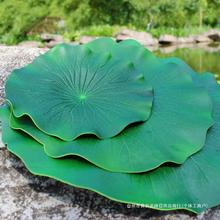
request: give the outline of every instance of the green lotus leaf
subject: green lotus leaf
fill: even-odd
[[[201,149],[205,142],[207,129],[214,123],[211,116],[212,110],[212,106],[210,98],[206,90],[195,86],[184,65],[180,66],[176,64],[171,64],[167,63],[157,66],[152,73],[152,79],[148,79],[154,87],[154,102],[151,116],[147,122],[134,126],[128,128],[114,138],[100,140],[90,137],[79,138],[70,142],[65,142],[56,138],[47,135],[37,129],[28,117],[14,118],[12,116],[11,126],[16,129],[21,129],[35,136],[40,143],[44,145],[46,153],[50,156],[55,158],[70,155],[78,155],[98,166],[109,171],[131,173],[147,171],[153,169],[166,162],[182,163],[190,156]]]
[[[108,53],[112,54],[112,56],[116,57],[120,57],[121,62],[128,61],[128,60],[133,63],[137,71],[138,72],[143,73],[147,78],[152,77],[151,73],[154,72],[155,67],[161,65],[161,59],[155,56],[152,52],[147,49],[142,45],[136,41],[134,40],[128,39],[130,40],[124,40],[118,43],[110,38],[104,37],[106,38],[100,38],[83,45],[93,51],[96,51],[102,53]]]
[[[121,202],[144,205],[148,207],[164,210],[177,209],[186,209],[195,212],[201,212],[208,208],[213,207],[220,204],[220,187],[220,135],[220,86],[216,84],[212,76],[208,74],[204,74],[197,79],[195,83],[201,86],[202,85],[208,90],[213,103],[213,115],[215,122],[213,126],[208,132],[206,143],[203,149],[189,158],[184,164],[175,166],[170,164],[149,172],[136,174],[115,173],[104,170],[85,161],[74,158],[68,158],[56,159],[48,157],[45,153],[42,146],[32,138],[19,131],[14,130],[9,127],[9,116],[10,112],[8,108],[1,109],[1,113],[3,128],[3,141],[8,144],[8,149],[22,159],[28,169],[35,174],[51,177],[74,186],[88,189],[94,191],[111,199]]]
[[[160,60],[151,52],[141,45],[141,44],[134,40],[125,40],[118,43],[110,38],[105,37],[107,38],[100,38],[92,41],[86,44],[85,43],[85,47],[89,48],[90,50],[102,53],[106,53],[107,52],[111,54],[115,57],[120,57],[120,60],[126,60],[132,62],[136,67],[140,69],[142,66],[144,69],[145,74],[153,69],[155,65],[160,65]],[[147,70],[146,68],[147,65]]]
[[[13,105],[14,114],[19,117],[26,114],[30,116],[38,127],[46,133],[52,135],[56,136],[66,141],[70,141],[83,134],[94,134],[101,138],[106,138],[114,136],[120,132],[129,124],[140,121],[146,121],[151,113],[153,94],[152,87],[144,81],[142,73],[138,72],[135,68],[133,63],[128,60],[121,61],[118,56],[112,56],[111,53],[97,53],[85,46],[76,46],[63,44],[54,48],[47,53],[39,57],[26,67],[14,71],[9,77],[6,84],[6,96]]]

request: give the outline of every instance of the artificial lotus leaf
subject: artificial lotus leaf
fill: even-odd
[[[160,65],[160,59],[153,54],[153,53],[148,50],[142,45],[136,41],[131,39],[122,41],[118,43],[110,38],[105,37],[107,38],[100,38],[90,42],[85,45],[88,48],[93,51],[99,52],[102,53],[108,53],[112,54],[112,56],[116,57],[120,57],[120,60],[124,62],[125,60],[133,63],[138,71],[140,72],[144,72],[146,74],[152,70],[156,65]]]
[[[143,75],[136,70],[132,62],[128,60],[121,61],[118,56],[113,56],[109,53],[97,53],[85,46],[76,46],[63,44],[54,48],[47,53],[39,57],[26,67],[13,71],[9,77],[6,84],[6,98],[9,99],[13,106],[14,114],[18,117],[26,114],[30,116],[38,127],[46,133],[52,135],[56,136],[66,141],[70,141],[83,134],[94,134],[101,138],[106,138],[114,136],[120,132],[128,125],[134,122],[141,121],[146,121],[150,115],[151,111],[153,96],[152,87],[143,79]]]
[[[121,172],[140,172],[150,170],[165,162],[169,161],[177,163],[183,163],[185,159],[202,148],[204,144],[206,136],[206,131],[212,123],[210,98],[204,88],[197,88],[192,83],[190,75],[186,74],[186,70],[180,67],[176,64],[166,64],[155,70],[154,74],[159,76],[157,82],[161,81],[161,85],[155,91],[155,96],[152,114],[149,120],[145,123],[128,128],[119,135],[110,139],[100,140],[90,137],[79,138],[71,142],[65,142],[56,138],[47,135],[37,129],[28,117],[24,117],[18,118],[12,117],[11,126],[16,129],[21,129],[37,137],[39,142],[44,145],[46,153],[52,157],[60,157],[73,154],[78,155],[88,160],[98,166],[110,171]]]
[[[45,154],[42,146],[32,138],[27,136],[23,133],[9,128],[9,117],[10,111],[6,108],[1,110],[1,115],[3,123],[3,141],[8,144],[8,149],[22,159],[26,166],[32,173],[51,177],[72,185],[92,190],[111,199],[121,202],[139,204],[154,208],[163,210],[178,209],[186,209],[195,212],[200,212],[206,209],[220,204],[220,144],[220,87],[210,75],[205,74],[197,77],[196,84],[201,86],[202,84],[208,91],[213,103],[213,116],[215,123],[212,128],[208,131],[206,142],[202,150],[192,156],[182,165],[170,165],[162,166],[152,171],[143,173],[135,174],[116,173],[107,171],[97,167],[85,161],[74,158],[65,158],[57,160],[49,157]],[[34,158],[29,156],[34,154]]]
[[[46,135],[35,128],[28,118],[20,118],[18,123],[14,122],[14,127],[19,127],[25,130],[31,129],[38,133],[39,141],[44,144],[46,153],[52,157],[60,157],[68,155],[78,155],[107,170],[118,172],[141,172],[150,170],[168,161],[178,163],[182,163],[191,155],[201,149],[204,144],[207,130],[212,124],[212,120],[211,115],[212,107],[210,99],[206,91],[202,88],[196,88],[190,76],[186,74],[186,67],[168,63],[160,64],[160,59],[156,59],[152,54],[143,47],[134,41],[129,40],[119,44],[116,43],[110,39],[104,38],[95,41],[86,45],[91,51],[96,49],[100,52],[104,53],[103,48],[108,49],[108,53],[112,54],[117,57],[121,51],[123,60],[126,51],[129,62],[134,64],[134,68],[143,73],[154,90],[154,101],[151,116],[146,123],[136,125],[128,128],[115,137],[103,140],[90,137],[79,138],[70,142],[64,142],[56,138]],[[134,55],[132,60],[132,51]]]

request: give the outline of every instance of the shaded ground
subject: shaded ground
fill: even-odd
[[[171,220],[175,220],[179,219],[186,220],[196,219],[201,220],[220,220],[220,207],[209,210],[199,215],[194,215],[188,212],[180,211],[168,211],[170,212],[157,211],[145,208],[129,208],[124,204],[117,203],[104,198],[92,192],[75,188],[45,177],[41,177],[35,176],[29,173],[20,160],[8,152],[2,143],[0,143],[0,220],[13,220],[17,219],[21,220],[42,219],[52,219],[56,220],[63,219],[69,219],[73,220],[78,219],[130,219]],[[8,47],[0,46],[0,101],[2,104],[4,97],[4,83],[7,76],[13,69],[21,67],[30,62],[41,53],[45,52],[45,49],[14,47]]]

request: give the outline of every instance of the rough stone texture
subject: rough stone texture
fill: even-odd
[[[161,35],[159,39],[159,43],[162,44],[174,44],[178,43],[178,38],[172,35],[164,34],[166,35]]]
[[[163,47],[164,46],[156,48],[155,50],[159,50],[160,52],[165,54],[167,53],[171,53],[178,49],[184,48],[191,49],[195,49],[199,48],[209,53],[213,53],[218,52],[220,51],[220,45],[218,44],[212,44],[204,42],[202,43],[185,43],[177,44],[173,44],[165,45],[167,46]]]
[[[54,41],[63,42],[64,40],[62,36],[60,35],[54,34],[44,33],[40,35],[40,37],[43,42],[47,42]]]
[[[32,48],[20,47],[14,47],[0,46],[0,102],[4,101],[3,100],[4,94],[4,83],[8,74],[14,69],[19,68],[29,63],[38,55],[44,53],[47,49]]]
[[[196,42],[194,37],[192,36],[188,36],[190,37],[181,37],[177,38],[178,45],[179,44],[188,44],[195,43]]]
[[[138,41],[140,43],[146,46],[149,45],[154,45],[158,44],[158,40],[157,39],[152,37],[152,35],[146,32],[140,32],[127,29],[125,29],[121,31],[116,35],[116,40],[119,41],[130,39],[134,39]]]
[[[28,48],[36,48],[41,46],[41,42],[37,41],[24,41],[18,44],[18,46],[20,46]]]
[[[97,39],[97,37],[91,36],[81,36],[79,42],[80,44],[84,44],[96,39]]]
[[[63,43],[65,42],[63,36],[56,34],[54,34],[44,33],[40,35],[41,40],[44,44],[45,47],[51,48],[57,45],[58,44]]]
[[[195,36],[195,40],[197,43],[208,42],[212,42],[212,39],[204,35],[197,35],[199,36]]]
[[[43,220],[52,219],[57,220],[62,219],[66,220],[85,219],[100,219],[135,220],[139,219],[160,220],[207,220],[220,220],[220,207],[216,207],[198,215],[195,215],[185,211],[158,211],[145,208],[128,208],[127,205],[114,202],[107,199],[92,192],[85,190],[75,188],[45,177],[41,177],[30,174],[19,159],[8,152],[2,143],[0,143],[0,220],[28,220],[35,219]],[[38,55],[45,52],[46,49],[15,47],[10,47],[0,46],[0,82],[1,104],[4,96],[3,89],[6,77],[13,69],[21,67],[30,62]]]
[[[220,41],[220,31],[219,30],[211,29],[207,31],[208,32],[203,33],[203,35],[213,40],[214,41]]]

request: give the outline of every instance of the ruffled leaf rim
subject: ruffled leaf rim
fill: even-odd
[[[197,213],[201,212],[208,208],[216,206],[220,203],[219,193],[220,177],[220,145],[219,147],[220,117],[219,113],[220,107],[220,87],[209,74],[205,74],[197,78],[195,83],[206,88],[208,90],[213,102],[213,115],[215,122],[214,126],[208,131],[206,143],[202,150],[189,158],[184,164],[178,166],[166,165],[152,171],[140,174],[125,174],[109,172],[99,168],[87,162],[77,159],[54,159],[46,156],[41,145],[33,139],[20,132],[14,130],[9,127],[9,112],[5,115],[1,112],[0,116],[3,118],[3,141],[8,144],[8,149],[22,159],[28,169],[35,174],[51,177],[74,186],[91,190],[96,192],[106,197],[116,201],[134,204],[146,205],[146,207],[154,208],[149,204],[183,204],[207,204],[207,206],[197,207],[155,208],[161,210],[166,210],[185,209]],[[35,153],[40,154],[44,162],[50,164],[46,168],[44,163],[39,163],[40,157],[29,157]]]

